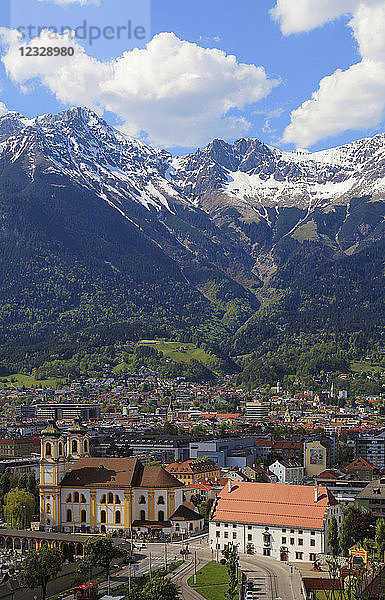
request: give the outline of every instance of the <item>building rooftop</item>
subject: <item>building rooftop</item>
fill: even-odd
[[[238,482],[233,484],[230,493],[227,487],[219,493],[213,516],[213,521],[224,521],[270,525],[282,527],[300,527],[310,529],[322,529],[327,506],[339,504],[331,493],[323,486],[318,487],[318,499],[315,503],[315,487],[311,486],[264,483],[250,483]]]

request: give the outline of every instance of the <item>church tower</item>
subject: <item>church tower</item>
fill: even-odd
[[[59,485],[66,472],[67,461],[65,440],[62,433],[57,426],[55,420],[50,419],[47,426],[42,432],[41,445],[40,476],[40,498],[41,524],[46,528],[54,528],[60,526],[60,489]]]
[[[82,424],[80,417],[74,418],[74,423],[70,430],[67,439],[67,456],[69,461],[72,462],[76,461],[81,458],[90,457],[90,452],[89,437],[87,428]]]

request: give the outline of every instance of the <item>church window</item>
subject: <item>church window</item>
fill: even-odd
[[[84,451],[87,452],[88,452],[88,442],[86,439],[84,442]]]
[[[72,511],[71,509],[67,509],[66,517],[66,521],[68,522],[72,522]]]
[[[106,512],[107,511],[103,510],[101,512],[101,523],[106,523]]]
[[[120,499],[118,495],[115,495],[115,504],[121,504],[121,503]]]
[[[63,447],[62,442],[59,442],[59,456],[62,456],[63,452]]]
[[[146,504],[146,499],[144,495],[141,495],[139,500],[139,504]]]
[[[49,513],[51,512],[51,507],[50,503],[47,503],[46,508],[46,512]]]
[[[52,454],[52,448],[51,443],[47,442],[45,447],[46,449],[46,456],[51,456]]]
[[[81,497],[80,502],[82,503],[86,503],[86,499],[84,495],[85,494],[81,494]]]
[[[66,503],[72,503],[72,495],[73,494],[69,493],[66,498]]]
[[[115,524],[120,524],[121,522],[121,513],[120,511],[116,511],[115,514]]]
[[[72,443],[72,453],[76,454],[77,452],[78,454],[78,444],[77,440],[73,440]]]
[[[164,505],[165,503],[164,498],[163,496],[159,496],[157,504],[160,505]]]
[[[142,510],[140,511],[139,520],[141,521],[145,521],[146,519],[146,514],[144,510]]]
[[[113,504],[113,493],[111,492],[109,493],[108,494],[108,504]]]
[[[180,524],[178,523],[176,523],[175,528],[176,531],[180,531]]]
[[[74,500],[73,498],[74,503],[78,503],[79,501],[79,494],[78,492],[74,492],[74,498],[73,496]]]
[[[106,496],[104,493],[103,496],[101,498],[100,503],[101,503],[105,504],[106,502]]]
[[[87,521],[87,515],[86,510],[82,509],[84,510],[81,510],[81,522],[84,523]]]
[[[158,513],[158,521],[159,521],[163,522],[165,519],[165,514],[163,510],[160,510]]]

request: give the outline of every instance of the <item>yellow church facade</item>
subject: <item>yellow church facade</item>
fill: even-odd
[[[63,434],[52,420],[42,433],[40,471],[40,516],[41,526],[47,531],[106,533],[118,530],[128,531],[133,530],[144,532],[156,531],[168,534],[173,532],[172,516],[183,503],[183,484],[160,466],[146,466],[134,458],[91,458],[88,432],[77,419],[67,435]]]

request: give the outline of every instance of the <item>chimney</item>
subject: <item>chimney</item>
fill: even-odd
[[[230,494],[232,490],[232,483],[230,479],[228,481],[228,493]]]
[[[314,497],[314,502],[317,503],[318,501],[318,487],[319,486],[315,487],[314,492],[315,492]]]

